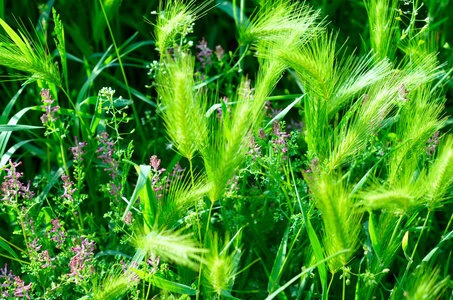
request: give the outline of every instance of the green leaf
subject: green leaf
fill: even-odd
[[[54,185],[61,177],[65,172],[65,171],[64,167],[60,167],[55,173],[54,175],[44,189],[38,196],[37,199],[40,203],[40,205],[41,207],[44,200],[45,200],[50,190]],[[73,162],[74,161],[70,161],[66,163],[67,168],[70,168],[72,166]],[[36,210],[38,211],[41,209],[39,208]]]
[[[1,116],[0,120],[0,124],[5,124],[8,117],[16,101],[23,91],[27,85],[23,85],[19,90],[8,103],[6,107],[4,109]]]
[[[152,181],[151,177],[152,173],[150,173],[147,181],[145,186],[140,194],[141,203],[141,207],[145,224],[145,226],[149,232],[154,224],[155,220],[158,210],[157,203],[157,199],[152,186]]]
[[[120,251],[112,250],[105,250],[96,254],[95,258],[98,258],[104,256],[114,256],[118,255],[126,258],[129,259],[132,257]]]
[[[410,260],[410,256],[407,254],[407,250],[409,237],[409,231],[406,231],[406,232],[403,237],[402,242],[402,247],[404,254],[408,260]]]
[[[288,223],[287,227],[284,234],[272,269],[267,288],[268,293],[272,293],[274,290],[279,284],[283,270],[287,252],[287,246],[290,228],[291,228],[291,223]]]
[[[427,263],[430,259],[431,260],[434,255],[440,248],[442,244],[446,241],[451,238],[453,238],[453,231],[450,231],[436,246],[436,247],[431,250],[423,259],[422,261],[423,263]]]
[[[32,141],[35,141],[35,139],[29,139],[31,140],[27,140],[19,142],[14,145],[6,151],[7,152],[3,154],[0,161],[0,171],[9,161],[9,160],[14,153],[22,146]]]
[[[139,176],[134,190],[130,200],[126,209],[122,217],[123,220],[126,216],[126,215],[130,210],[132,206],[135,202],[138,196],[140,191],[142,190],[146,183],[151,170],[151,166],[149,165],[140,165],[139,172]]]
[[[239,16],[240,10],[237,6],[235,7],[231,1],[227,1],[217,0],[216,3],[216,8],[217,8],[225,12],[225,13],[236,21],[237,21],[241,20]],[[236,24],[238,25],[242,25],[247,26],[251,23],[245,15],[243,17],[243,24]],[[236,15],[235,17],[235,13],[236,11]]]
[[[306,274],[310,272],[315,268],[333,258],[337,256],[350,251],[349,249],[345,249],[338,252],[318,262],[305,270],[290,280],[284,285],[277,290],[266,298],[265,300],[269,300],[273,299],[285,289],[288,287],[301,277],[301,276]]]
[[[306,226],[311,246],[312,246],[313,250],[317,263],[316,265],[318,268],[319,273],[322,286],[323,296],[322,294],[323,299],[327,299],[327,269],[325,264],[324,253],[323,249],[319,240],[313,227],[306,211],[301,202],[298,191],[296,185],[293,172],[290,163],[290,169],[294,187],[298,201],[302,214],[304,222]]]
[[[25,130],[40,129],[44,128],[43,126],[39,126],[23,125],[0,125],[0,132],[17,131]]]
[[[231,293],[227,291],[222,289],[221,291],[221,295],[227,298],[236,300],[240,300],[240,299],[235,297],[231,295]]]
[[[20,261],[20,259],[19,257],[9,245],[9,244],[4,241],[2,237],[0,237],[0,247],[1,247],[14,257]]]
[[[305,95],[305,94],[296,99],[289,105],[283,110],[279,113],[272,119],[269,121],[265,127],[266,128],[273,124],[274,121],[276,120],[280,120],[288,113],[290,109],[300,101]]]
[[[225,71],[224,73],[219,74],[212,77],[197,84],[193,86],[193,90],[197,90],[205,86],[211,82],[217,80],[219,78],[220,78],[225,75]]]
[[[130,269],[135,272],[140,278],[146,281],[159,288],[170,292],[188,295],[194,295],[198,294],[196,290],[186,285],[181,284],[166,280],[153,274],[148,274],[143,271],[133,268]]]
[[[369,215],[369,226],[368,228],[371,241],[374,249],[378,258],[378,260],[381,255],[381,250],[379,240],[378,242],[376,231],[375,224],[372,212],[370,210]]]
[[[21,33],[21,37],[6,23],[1,19],[0,20],[0,24],[11,39],[21,51],[23,55],[29,56],[26,58],[30,58],[33,59],[33,51],[31,47],[28,43],[24,42],[25,38]],[[24,39],[21,38],[23,37]]]

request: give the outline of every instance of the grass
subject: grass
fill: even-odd
[[[87,3],[50,3],[33,8],[0,2],[0,59],[4,108],[0,117],[0,295],[6,299],[443,299],[451,299],[452,242],[453,138],[450,132],[451,121],[452,69],[450,1],[314,1],[307,3],[286,0],[242,1],[153,1],[131,5],[116,0]]]

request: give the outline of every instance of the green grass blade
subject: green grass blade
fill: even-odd
[[[25,130],[41,129],[45,127],[41,126],[38,126],[24,125],[0,125],[0,132],[18,131]]]
[[[5,124],[8,117],[16,101],[21,94],[24,89],[25,89],[26,85],[23,85],[19,90],[8,103],[4,109],[0,118],[0,124]]]
[[[9,244],[4,241],[2,237],[0,237],[0,247],[1,247],[14,257],[19,261],[20,261],[20,259],[18,255],[15,252],[9,245]]]
[[[315,268],[333,258],[344,253],[350,252],[349,251],[349,249],[345,249],[338,252],[320,261],[319,261],[299,274],[294,277],[290,280],[284,285],[277,290],[266,298],[265,300],[271,300],[273,299],[280,293],[292,284],[302,276],[308,273]]]
[[[197,291],[194,289],[186,285],[181,284],[164,279],[158,276],[148,274],[143,271],[133,268],[130,269],[135,272],[139,277],[157,287],[164,290],[180,294],[189,295],[196,295]]]
[[[0,162],[0,170],[6,165],[11,157],[21,146],[30,142],[35,141],[35,139],[28,139],[30,140],[25,140],[17,143],[8,149],[2,156]]]
[[[286,258],[287,252],[287,247],[290,228],[291,228],[290,223],[288,223],[287,227],[284,234],[275,260],[274,263],[269,280],[267,288],[268,293],[272,293],[277,286],[279,286],[279,284],[284,266]]]
[[[286,115],[292,107],[294,107],[305,95],[305,94],[301,96],[300,96],[284,109],[279,113],[272,119],[269,121],[265,127],[266,128],[273,124],[274,121],[279,120],[286,116]]]
[[[148,179],[151,170],[151,166],[149,165],[140,165],[138,172],[139,172],[139,176],[134,190],[127,207],[122,217],[123,220],[126,216],[126,215],[130,210],[132,206],[135,202],[139,194],[139,193],[144,187]]]

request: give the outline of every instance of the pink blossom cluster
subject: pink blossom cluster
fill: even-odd
[[[55,218],[57,219],[51,220],[51,222],[53,226],[49,232],[54,234],[51,240],[57,243],[59,245],[55,246],[60,249],[62,244],[66,239],[67,237],[66,232],[61,225],[58,219],[59,218]]]
[[[67,276],[73,278],[78,286],[80,280],[84,280],[82,273],[87,267],[87,263],[91,262],[92,258],[94,254],[95,245],[94,241],[89,242],[87,239],[81,238],[81,244],[75,247],[71,247],[70,251],[76,254],[70,259],[69,266],[72,272]]]
[[[32,199],[34,195],[34,191],[30,191],[30,180],[26,186],[19,180],[23,175],[23,173],[16,170],[17,166],[21,165],[22,162],[20,161],[17,163],[12,162],[10,158],[9,163],[10,167],[5,168],[8,175],[4,176],[5,181],[2,184],[0,188],[0,194],[2,197],[1,201],[7,201],[8,204],[11,204],[11,202],[15,201],[17,196],[21,196],[26,199]]]
[[[57,112],[60,108],[61,107],[57,106],[52,107],[52,105],[55,101],[50,94],[50,90],[48,89],[44,89],[44,87],[41,91],[40,95],[41,95],[43,99],[42,102],[46,105],[39,108],[47,110],[46,111],[40,118],[43,124],[45,124],[49,122],[53,122],[59,118],[60,117],[55,117],[55,112]]]
[[[74,147],[70,147],[69,150],[71,150],[73,154],[75,162],[76,161],[83,161],[82,155],[87,152],[81,149],[87,145],[87,142],[78,142],[77,135],[75,138],[75,142],[76,146]]]
[[[162,194],[163,186],[158,186],[158,182],[160,181],[160,177],[162,173],[166,171],[166,169],[160,167],[161,160],[156,157],[158,156],[154,155],[150,157],[150,165],[152,166],[153,170],[152,186],[155,194],[157,198],[162,198],[163,196]]]

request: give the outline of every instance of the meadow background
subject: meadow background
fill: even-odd
[[[450,0],[402,1],[391,0],[339,1],[236,0],[232,1],[56,1],[0,1],[0,72],[1,80],[0,153],[0,296],[5,299],[453,299],[452,271],[453,229],[453,139],[450,132],[453,124],[453,4]]]

